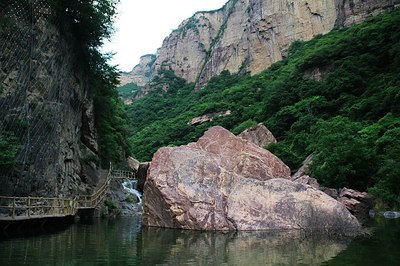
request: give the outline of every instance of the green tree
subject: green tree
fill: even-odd
[[[18,150],[20,146],[16,137],[13,133],[1,130],[0,133],[0,172],[4,172],[6,171],[14,164],[16,155]]]
[[[257,122],[249,119],[241,123],[234,128],[232,129],[232,133],[236,135],[240,134],[243,131],[248,128],[249,128],[253,127],[257,125]]]
[[[314,136],[314,140],[309,147],[308,151],[315,153],[310,169],[312,176],[316,177],[323,185],[333,187],[349,187],[361,190],[366,190],[371,184],[370,176],[375,170],[376,155],[368,146],[366,141],[361,137],[359,131],[363,128],[361,123],[352,121],[344,117],[338,116],[326,121],[322,120],[318,121],[312,129]]]
[[[400,206],[400,156],[399,152],[400,142],[400,127],[386,131],[382,137],[378,139],[376,148],[379,155],[379,168],[374,177],[376,184],[370,191],[379,197],[380,197],[399,206]]]
[[[104,39],[109,38],[114,31],[113,25],[117,10],[117,4],[120,0],[98,0],[94,1],[84,0],[48,0],[51,7],[55,10],[54,14],[56,17],[56,21],[63,21],[60,24],[61,29],[67,32],[73,31],[74,35],[80,45],[86,49],[98,49],[103,43]]]

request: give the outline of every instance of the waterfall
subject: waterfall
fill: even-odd
[[[128,180],[122,183],[124,189],[131,194],[136,195],[139,201],[138,204],[141,205],[142,203],[142,195],[137,189],[137,180],[133,179],[132,180]]]

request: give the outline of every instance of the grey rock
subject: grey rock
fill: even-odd
[[[91,189],[95,179],[87,165],[83,166],[81,159],[89,149],[93,155],[97,152],[97,141],[94,127],[93,102],[89,94],[89,87],[83,66],[75,51],[73,35],[67,32],[61,32],[48,18],[42,11],[49,9],[46,1],[37,2],[32,10],[21,10],[24,6],[18,1],[8,1],[7,5],[2,12],[2,19],[7,20],[7,26],[1,28],[0,45],[0,85],[2,89],[0,93],[0,129],[15,133],[21,142],[16,157],[15,165],[0,175],[0,179],[5,181],[0,188],[0,195],[37,196],[57,196],[72,197],[80,193]],[[34,21],[26,20],[25,14],[32,12]],[[78,177],[83,174],[82,178]]]

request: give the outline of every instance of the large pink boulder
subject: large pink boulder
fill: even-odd
[[[254,144],[235,136],[222,127],[212,127],[197,142],[178,147],[168,147],[159,149],[153,157],[144,188],[143,201],[143,225],[198,230],[243,230],[307,228],[359,227],[359,223],[347,210],[344,206],[332,198],[308,185],[290,181],[290,169],[278,158],[268,151],[259,147]]]

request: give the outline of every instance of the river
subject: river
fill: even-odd
[[[369,237],[351,239],[344,237],[321,234],[314,234],[296,231],[230,232],[232,233],[189,231],[141,227],[140,216],[112,220],[102,219],[95,219],[89,223],[76,223],[61,231],[36,236],[4,239],[0,240],[0,265],[153,265],[387,265],[399,265],[400,243],[400,219],[390,220],[382,219],[372,225],[373,234]]]

